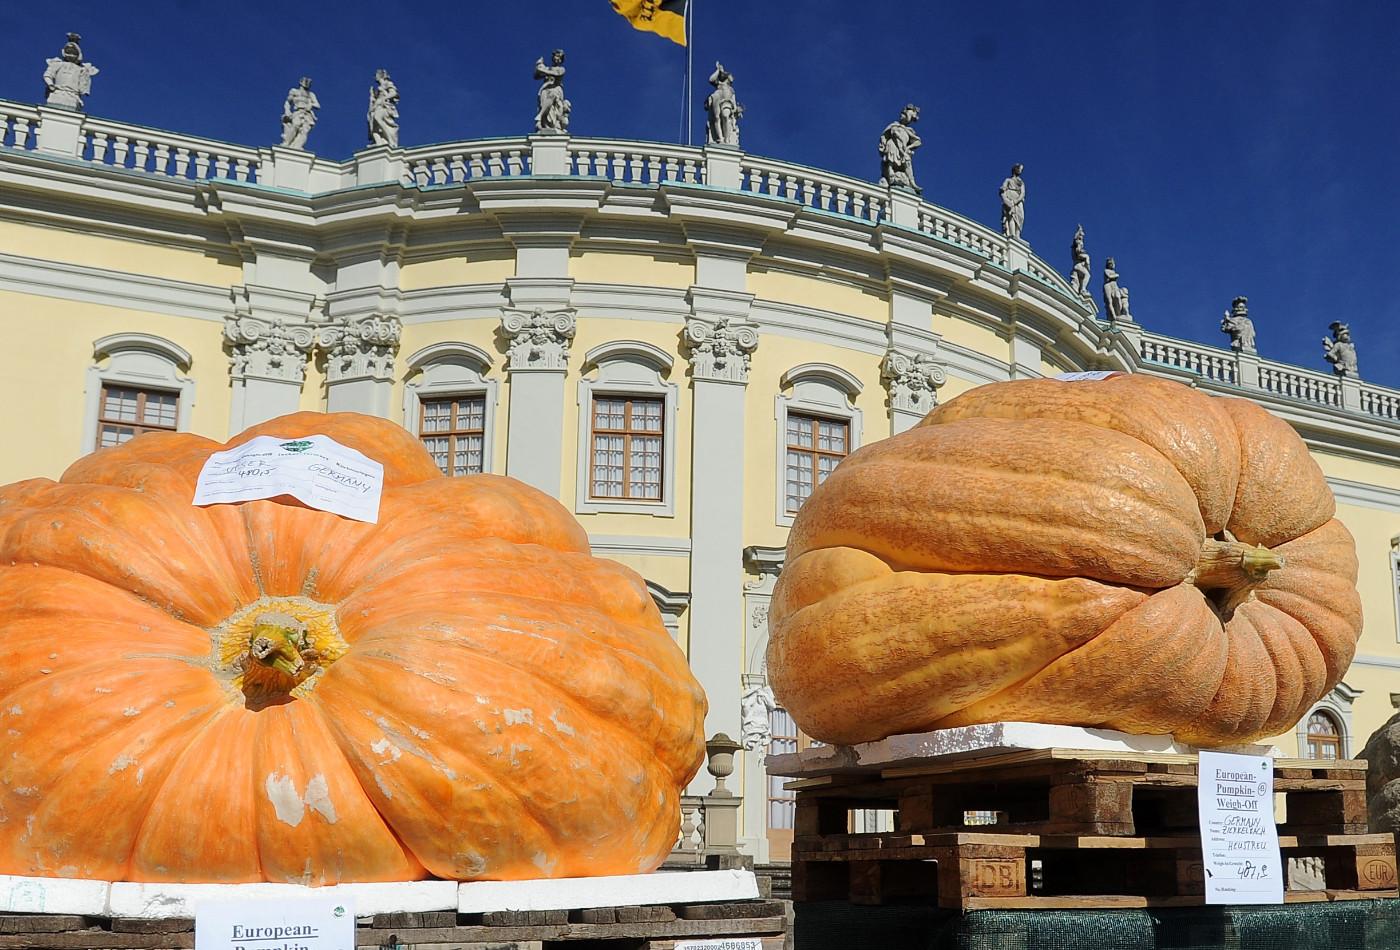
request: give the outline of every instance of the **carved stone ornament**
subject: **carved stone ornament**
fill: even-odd
[[[269,320],[246,315],[225,317],[224,337],[229,347],[231,362],[231,374],[235,379],[254,378],[300,383],[304,382],[307,360],[315,341],[315,332],[310,324],[290,324],[280,319]]]
[[[1352,340],[1348,325],[1339,321],[1333,321],[1329,326],[1332,337],[1323,339],[1324,359],[1332,365],[1334,373],[1340,378],[1358,378],[1358,368],[1356,348]]]
[[[576,332],[576,311],[572,309],[550,311],[537,307],[529,311],[521,310],[506,311],[502,317],[501,332],[508,340],[508,367],[511,371],[526,369],[563,370],[567,368],[571,342]]]
[[[707,115],[707,145],[739,147],[739,121],[744,111],[736,98],[733,86],[733,76],[717,61],[714,69],[708,80],[715,90],[706,98],[704,105]]]
[[[881,377],[889,391],[891,408],[923,414],[932,410],[937,404],[936,389],[946,382],[946,374],[942,366],[933,355],[922,353],[910,354],[891,349],[886,354],[881,364]]]
[[[61,50],[60,56],[48,59],[43,79],[46,92],[46,106],[83,112],[84,97],[91,91],[91,78],[99,72],[98,68],[83,60],[80,46],[81,36],[76,33],[68,33],[66,42]]]
[[[741,697],[741,734],[740,741],[744,749],[755,752],[766,752],[772,740],[772,732],[770,714],[777,706],[775,698],[764,676],[746,676]]]
[[[370,378],[378,380],[393,380],[394,366],[402,330],[401,320],[394,316],[371,315],[367,317],[345,321],[339,321],[317,328],[317,342],[326,354],[327,374],[330,383],[347,379]]]
[[[692,364],[694,378],[711,380],[747,383],[752,353],[758,346],[757,328],[749,324],[734,322],[724,317],[711,322],[699,317],[692,317],[687,322],[684,332],[684,339],[690,350],[689,357]]]
[[[396,148],[399,144],[399,95],[396,85],[386,70],[380,69],[375,72],[375,85],[370,87],[367,117],[369,144],[374,145],[385,145]]]
[[[1070,281],[1072,291],[1082,297],[1089,297],[1088,289],[1090,277],[1091,260],[1085,248],[1085,238],[1083,226],[1079,225],[1072,240],[1071,254],[1072,258],[1072,266]]]
[[[1220,330],[1231,337],[1231,349],[1237,352],[1256,354],[1255,327],[1248,313],[1247,297],[1240,296],[1233,299],[1231,309],[1225,312],[1220,325]]]
[[[288,91],[284,104],[282,119],[282,134],[281,145],[288,148],[304,150],[310,132],[318,120],[316,112],[320,107],[319,99],[311,90],[312,80],[308,77],[302,77],[297,84]]]
[[[542,57],[537,60],[534,70],[534,78],[542,81],[538,93],[538,109],[535,119],[536,132],[551,132],[564,133],[568,131],[572,103],[564,97],[563,82],[565,72],[564,61],[565,57],[563,49],[557,49],[552,52],[548,65]]]
[[[914,132],[913,125],[919,118],[919,108],[911,103],[904,107],[898,120],[888,125],[881,134],[878,146],[881,163],[880,185],[910,190],[917,194],[923,190],[915,181],[913,166],[913,152],[922,145],[920,137]]]

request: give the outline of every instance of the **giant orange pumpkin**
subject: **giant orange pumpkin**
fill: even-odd
[[[388,421],[350,414],[297,413],[257,426],[231,441],[324,434],[383,463],[386,484],[377,525],[277,500],[195,508],[193,484],[206,457],[226,446],[190,434],[149,434],[80,460],[57,482],[39,478],[0,488],[0,873],[144,881],[335,883],[423,878],[507,879],[638,872],[655,868],[674,845],[679,794],[702,760],[704,697],[635,572],[590,555],[585,532],[557,502],[517,481],[495,476],[444,478],[415,438]]]
[[[854,452],[812,495],[795,519],[771,610],[768,670],[777,697],[810,736],[831,742],[868,741],[896,733],[997,721],[1028,720],[1176,736],[1202,745],[1224,744],[1282,733],[1340,680],[1352,657],[1362,624],[1354,540],[1334,515],[1335,501],[1319,469],[1292,428],[1251,401],[1208,396],[1172,381],[1120,373],[1097,380],[1029,380],[979,386],[931,412],[917,428]]]

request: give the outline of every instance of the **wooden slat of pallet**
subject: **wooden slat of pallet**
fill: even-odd
[[[532,940],[551,941],[636,939],[683,937],[724,937],[780,935],[786,931],[786,917],[774,917],[719,920],[692,920],[678,919],[668,922],[597,924],[573,923],[540,927],[504,927],[462,926],[443,928],[383,930],[376,928],[362,928],[357,931],[356,940],[358,945],[383,946],[392,936],[405,945],[444,943],[501,942]]]
[[[1092,850],[1097,849],[1169,849],[1200,848],[1200,836],[1176,835],[1130,837],[1124,836],[1004,834],[950,832],[938,834],[865,833],[797,838],[794,844],[794,856],[804,860],[836,860],[835,855],[846,853],[856,860],[862,853],[926,847],[942,848],[973,844],[1002,845],[1032,849]],[[1335,834],[1279,835],[1281,849],[1332,848],[1350,846],[1376,847],[1383,850],[1393,847],[1393,836],[1389,833],[1347,835]]]
[[[1066,895],[1062,896],[997,897],[971,897],[964,902],[963,910],[1027,909],[1134,909],[1202,906],[1203,900],[1200,896],[1145,897],[1109,895],[1091,896]],[[1373,900],[1392,896],[1383,892],[1335,889],[1316,891],[1288,891],[1284,896],[1287,904],[1335,901]]]

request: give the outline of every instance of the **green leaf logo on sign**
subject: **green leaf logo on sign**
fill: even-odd
[[[281,443],[280,447],[284,450],[289,452],[298,453],[305,451],[313,445],[309,440],[296,440],[288,442]]]

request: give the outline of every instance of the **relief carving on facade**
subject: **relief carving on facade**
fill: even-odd
[[[332,382],[357,378],[372,378],[378,380],[393,380],[394,366],[402,330],[402,323],[396,316],[376,314],[356,319],[339,321],[317,328],[317,344],[326,355],[328,380]]]
[[[740,741],[744,749],[754,752],[766,753],[772,739],[772,731],[770,715],[777,706],[775,698],[765,676],[750,674],[744,676],[744,685],[741,697],[741,732]]]
[[[225,317],[224,338],[230,354],[231,374],[234,379],[254,378],[297,383],[304,383],[307,361],[315,341],[315,331],[310,324],[288,323],[279,318],[266,319],[245,315]]]
[[[946,382],[946,373],[935,357],[925,353],[906,353],[893,349],[888,350],[881,364],[881,376],[889,392],[891,408],[923,414],[932,410],[937,404],[936,389]]]
[[[744,383],[748,382],[751,355],[758,345],[757,327],[722,317],[712,322],[699,317],[690,317],[684,331],[684,342],[688,347],[694,378],[701,379]]]
[[[508,368],[513,371],[523,369],[566,370],[570,352],[570,345],[575,335],[577,323],[576,311],[570,308],[548,311],[540,306],[530,310],[506,310],[502,317],[501,332],[508,340]]]

